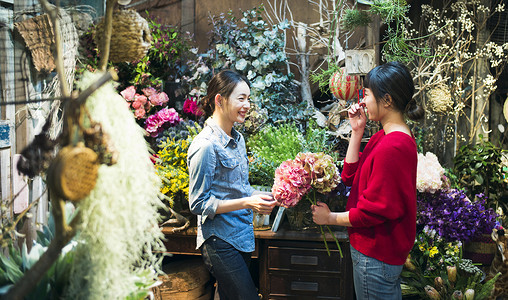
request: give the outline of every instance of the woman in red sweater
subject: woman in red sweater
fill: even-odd
[[[375,68],[368,73],[364,81],[365,95],[364,99],[365,109],[360,104],[354,104],[348,111],[352,132],[341,176],[344,183],[351,188],[345,212],[331,212],[326,204],[319,202],[312,207],[314,222],[321,225],[325,224],[347,226],[350,240],[355,290],[357,299],[401,299],[400,274],[404,263],[415,241],[416,227],[416,190],[417,150],[415,140],[405,121],[405,116],[413,120],[423,117],[423,109],[417,105],[413,98],[414,84],[409,71],[402,63],[390,62]],[[382,129],[371,137],[363,152],[359,153],[368,113],[368,119],[382,123]]]

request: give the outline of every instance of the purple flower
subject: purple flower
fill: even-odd
[[[418,207],[417,224],[428,227],[435,230],[442,238],[450,242],[456,241],[460,241],[464,243],[483,234],[489,234],[496,224],[496,220],[497,214],[490,208],[485,208],[486,198],[484,195],[477,195],[477,200],[470,201],[463,190],[452,189],[450,190],[439,190],[434,193],[427,192],[423,193],[418,193],[417,202]]]

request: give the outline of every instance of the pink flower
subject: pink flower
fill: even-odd
[[[201,116],[203,113],[198,107],[197,101],[192,98],[187,98],[184,103],[183,106],[183,111],[188,114],[191,114],[197,116]]]
[[[159,105],[163,105],[166,104],[169,100],[169,99],[168,95],[164,92],[160,92],[159,95],[159,99],[161,104]]]
[[[132,101],[133,100],[136,93],[136,90],[134,86],[130,86],[128,87],[119,93],[128,101]]]
[[[141,105],[145,105],[147,102],[147,97],[143,95],[135,94],[134,99],[134,101],[137,101],[141,103]]]
[[[148,97],[153,96],[151,95],[157,94],[157,91],[152,87],[148,87],[143,89],[142,90],[143,94]]]
[[[158,112],[158,115],[162,123],[170,122],[168,123],[173,124],[180,122],[180,119],[178,114],[174,108],[164,108]]]
[[[164,129],[167,125],[171,126],[176,124],[180,122],[180,118],[178,114],[174,108],[164,108],[159,111],[155,114],[148,117],[145,122],[145,130],[153,137],[157,137]]]
[[[141,108],[136,109],[134,113],[135,117],[138,119],[142,118],[144,117],[146,113],[144,109],[144,108],[141,107]]]
[[[279,201],[283,206],[290,207],[295,206],[308,191],[310,188],[310,178],[309,173],[305,170],[303,165],[294,160],[286,160],[276,170],[274,184],[272,188],[272,192],[275,200]]]
[[[132,103],[132,107],[136,110],[143,107],[143,105],[141,101],[137,101],[137,100],[133,102]]]

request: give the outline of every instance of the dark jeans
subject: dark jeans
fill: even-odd
[[[206,240],[200,249],[205,264],[210,272],[216,278],[218,291],[221,300],[242,300],[259,299],[257,289],[250,274],[249,269],[251,254],[239,251],[228,243],[216,237],[212,236]]]

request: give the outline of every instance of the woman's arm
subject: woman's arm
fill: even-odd
[[[253,194],[252,196],[238,199],[234,199],[230,200],[220,201],[215,214],[219,214],[233,211],[243,209],[251,209],[255,212],[262,214],[270,214],[273,209],[277,203],[271,195],[259,194],[255,195]]]
[[[359,154],[361,142],[366,124],[366,117],[364,109],[357,104],[353,104],[348,111],[349,120],[352,128],[351,138],[350,139],[345,159],[345,162],[349,163],[353,163],[359,161]]]
[[[349,219],[349,212],[331,212],[328,206],[324,203],[318,201],[316,205],[312,205],[311,208],[313,215],[313,220],[316,224],[321,225],[336,225],[350,227],[352,226]]]

